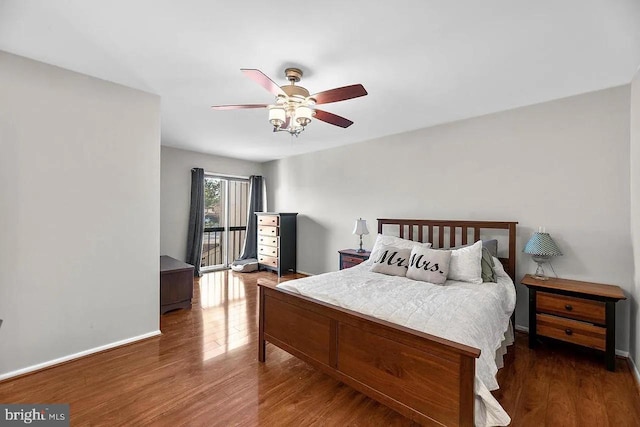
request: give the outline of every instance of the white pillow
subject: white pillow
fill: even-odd
[[[447,250],[437,250],[421,247],[414,247],[412,250],[408,268],[406,275],[407,278],[441,285],[446,282],[451,258],[451,251]]]
[[[498,258],[494,256],[493,258],[494,264],[494,270],[496,274],[496,276],[509,277],[509,276],[506,272],[502,263]]]
[[[475,244],[458,249],[452,250],[451,259],[449,267],[448,279],[462,281],[477,284],[482,284],[483,282],[481,274],[482,272],[481,266],[482,250],[482,241],[477,241]]]
[[[409,258],[411,254],[411,250],[407,249],[400,249],[390,246],[383,246],[380,252],[380,257],[372,258],[373,264],[371,271],[389,275],[405,277],[407,273],[407,267],[409,262]]]
[[[369,259],[370,263],[381,255],[381,248],[384,246],[392,246],[398,249],[407,249],[412,250],[414,246],[419,246],[429,248],[433,245],[430,243],[422,243],[404,239],[398,237],[378,234],[370,255]]]

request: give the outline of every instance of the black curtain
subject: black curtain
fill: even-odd
[[[242,253],[236,262],[251,259],[257,259],[257,218],[255,214],[257,212],[263,212],[264,208],[264,193],[263,191],[264,181],[262,176],[251,175],[249,179],[250,188],[249,191],[249,199],[247,219],[247,230],[246,230]]]
[[[187,251],[186,262],[194,266],[194,275],[201,276],[201,265],[202,249],[204,226],[204,170],[200,168],[194,168],[191,172],[191,201],[187,241]]]

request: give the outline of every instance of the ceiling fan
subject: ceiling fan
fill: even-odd
[[[314,118],[339,127],[346,128],[353,124],[352,120],[315,108],[315,105],[337,102],[367,95],[367,91],[361,84],[357,84],[333,89],[311,95],[305,87],[294,85],[303,77],[303,72],[297,68],[286,68],[285,75],[291,84],[279,86],[272,80],[258,69],[240,69],[245,75],[276,96],[275,104],[220,105],[211,107],[216,110],[224,110],[265,108],[269,109],[269,120],[273,127],[273,132],[285,131],[297,137]]]

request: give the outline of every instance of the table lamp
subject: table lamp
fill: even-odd
[[[537,263],[537,268],[534,277],[540,280],[548,280],[549,278],[545,275],[542,264],[549,261],[554,256],[561,256],[562,253],[554,241],[546,231],[541,226],[538,231],[533,233],[533,234],[525,246],[523,252],[532,255],[533,260]]]
[[[355,226],[352,234],[359,235],[360,239],[360,245],[358,250],[356,252],[361,253],[365,252],[365,251],[362,246],[362,235],[366,235],[369,234],[366,223],[366,220],[360,218],[356,220]]]

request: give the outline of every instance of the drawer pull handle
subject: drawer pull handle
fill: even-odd
[[[573,305],[567,304],[566,303],[565,308],[568,311],[572,311],[573,307],[571,306]]]
[[[569,328],[565,329],[565,331],[566,335],[570,336],[574,333],[573,332],[570,328]]]

